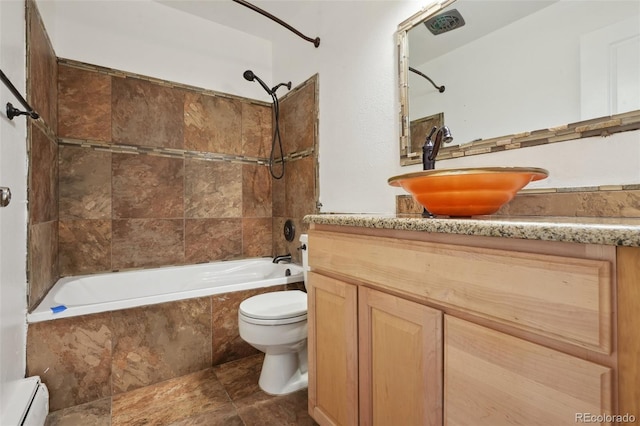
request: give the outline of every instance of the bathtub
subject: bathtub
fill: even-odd
[[[302,267],[295,264],[273,264],[271,258],[251,258],[242,260],[224,261],[193,265],[67,277],[59,279],[43,300],[32,312],[27,314],[28,324],[50,320],[161,303],[257,288],[302,282],[303,278]]]

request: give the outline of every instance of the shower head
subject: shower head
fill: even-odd
[[[259,83],[269,95],[273,95],[274,91],[270,90],[266,84],[250,70],[246,70],[243,74],[243,76],[246,80],[251,81],[257,80]]]
[[[289,91],[291,88],[291,83],[290,81],[286,83],[281,83],[275,86],[271,89],[272,93],[274,93],[275,94],[277,89],[281,87],[281,86],[285,86]]]

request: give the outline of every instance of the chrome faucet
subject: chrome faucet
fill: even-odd
[[[288,254],[284,255],[275,256],[272,263],[278,264],[276,263],[285,262],[290,263],[292,262],[292,258],[291,254]]]
[[[423,151],[423,170],[431,170],[435,168],[435,160],[439,151],[440,147],[442,143],[450,143],[453,139],[450,130],[446,125],[438,129],[435,125],[427,137],[422,149]],[[435,136],[434,140],[431,139],[435,132]]]

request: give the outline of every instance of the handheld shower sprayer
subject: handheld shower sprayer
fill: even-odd
[[[258,82],[264,89],[269,95],[273,95],[273,91],[269,89],[267,85],[258,77],[250,70],[248,70],[243,73],[244,78],[249,81],[252,81],[257,80]]]
[[[250,70],[246,70],[243,74],[243,76],[246,80],[251,81],[257,80],[258,82],[268,94],[272,97],[273,103],[273,109],[275,120],[275,125],[269,162],[269,170],[273,178],[278,179],[282,178],[284,175],[284,157],[281,138],[279,128],[279,102],[276,93],[277,89],[285,85],[289,91],[291,88],[291,82],[278,84],[271,89],[258,77]],[[282,169],[280,174],[275,174],[273,165],[275,160],[275,149],[276,141],[278,142],[280,153],[280,160]]]

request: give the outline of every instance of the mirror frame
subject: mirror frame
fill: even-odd
[[[636,110],[609,116],[605,116],[550,128],[534,130],[487,139],[480,139],[455,146],[441,148],[436,159],[441,160],[508,150],[598,136],[607,136],[616,133],[640,129],[640,110]],[[409,84],[409,60],[408,31],[455,2],[456,0],[441,0],[427,6],[399,24],[396,35],[398,54],[398,70],[400,105],[399,117],[400,121],[399,147],[400,151],[400,166],[406,166],[422,163],[422,150],[410,151]]]

